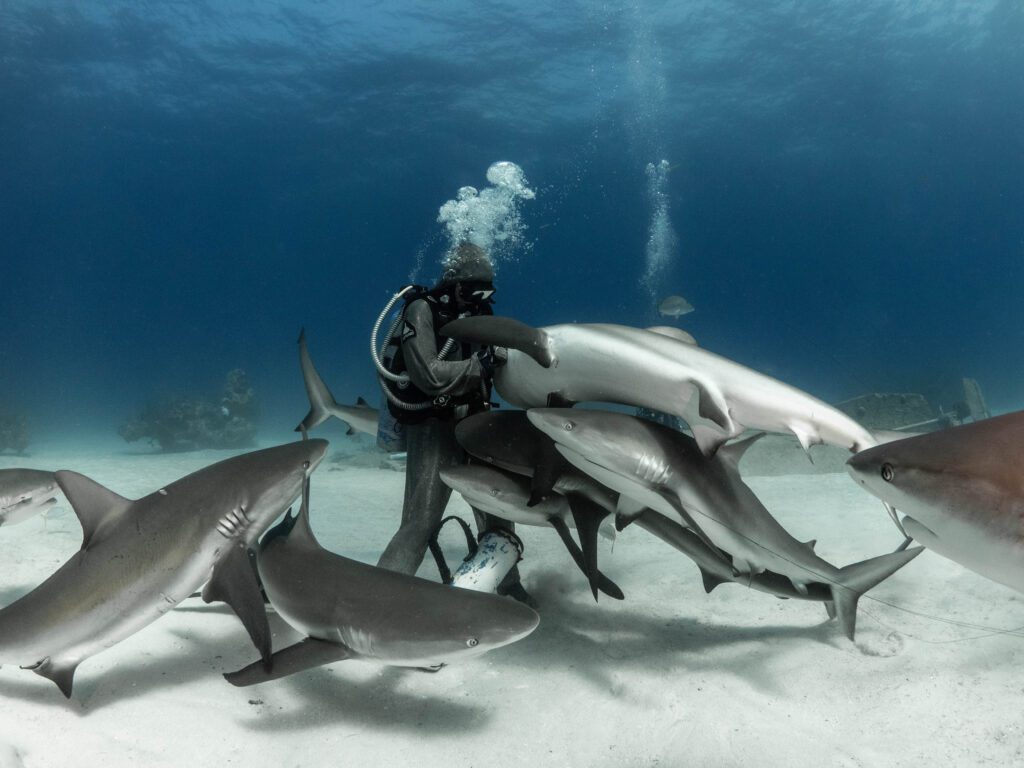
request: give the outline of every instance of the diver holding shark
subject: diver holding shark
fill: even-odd
[[[439,476],[443,469],[465,463],[468,457],[455,438],[455,426],[463,417],[488,409],[494,367],[504,362],[493,347],[473,348],[468,344],[446,343],[438,329],[456,318],[490,315],[494,291],[494,269],[487,251],[465,240],[450,251],[443,264],[444,271],[435,288],[414,293],[384,343],[396,346],[389,372],[377,361],[390,412],[403,427],[407,444],[406,481],[401,523],[377,563],[382,568],[413,575],[422,561],[430,539],[438,527],[452,492]],[[531,605],[535,603],[520,583],[518,568],[514,566],[499,586],[498,592]],[[494,527],[510,529],[513,525],[474,508],[474,513],[481,534]],[[389,312],[395,300],[382,312],[382,318]],[[376,353],[376,328],[372,344]]]

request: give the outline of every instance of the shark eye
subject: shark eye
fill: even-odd
[[[479,643],[479,641],[475,638],[469,638],[466,642],[467,647],[471,648],[476,647]]]
[[[307,469],[309,468],[311,464],[310,461],[307,460],[303,462],[303,469]]]
[[[574,427],[574,423],[571,421],[566,421],[563,425],[563,429],[566,431],[572,431]]]
[[[496,488],[492,488],[489,494],[493,497],[497,497],[500,491]]]
[[[894,475],[894,469],[891,464],[886,463],[881,466],[881,475],[882,479],[886,482],[892,482]]]

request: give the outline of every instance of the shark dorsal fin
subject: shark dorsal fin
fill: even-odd
[[[816,546],[816,538],[805,542],[802,542],[803,546],[807,548],[813,554]]]
[[[73,471],[62,470],[55,473],[55,479],[70,503],[80,522],[83,530],[83,539],[82,548],[86,550],[96,537],[97,533],[105,524],[118,518],[131,506],[132,501],[123,497],[85,476]]]
[[[730,463],[737,468],[741,459],[747,450],[757,441],[764,437],[766,433],[761,432],[749,437],[726,445],[719,448],[717,455]]]
[[[652,326],[645,329],[649,332],[656,333],[697,347],[697,342],[693,336],[684,330],[670,326]]]

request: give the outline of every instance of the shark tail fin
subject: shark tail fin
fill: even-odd
[[[844,632],[849,639],[853,640],[855,631],[857,603],[863,594],[893,574],[923,551],[922,546],[876,557],[847,566],[839,570],[839,575],[835,584],[831,588],[836,616]]]
[[[310,404],[310,410],[294,431],[308,432],[331,417],[333,410],[338,408],[338,404],[317,371],[309,354],[305,338],[305,332],[303,328],[298,339],[300,363],[305,387]]]

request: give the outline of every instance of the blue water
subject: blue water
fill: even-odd
[[[437,210],[465,184],[484,189],[490,163],[506,159],[520,165],[536,198],[521,201],[522,239],[501,258],[497,310],[535,324],[577,321],[656,323],[655,299],[678,292],[697,308],[681,322],[703,345],[834,402],[867,391],[918,391],[949,403],[963,374],[978,378],[994,411],[1021,407],[1024,358],[1024,6],[1016,0],[874,0],[557,3],[517,2],[266,2],[52,3],[0,1],[0,405],[27,414],[37,444],[79,436],[115,437],[116,426],[154,394],[216,391],[227,369],[244,367],[264,400],[264,434],[282,437],[307,410],[294,345],[303,325],[320,370],[340,401],[378,397],[368,353],[369,329],[383,303],[422,261],[418,279],[431,281],[447,241]],[[655,193],[646,166],[669,163]]]

